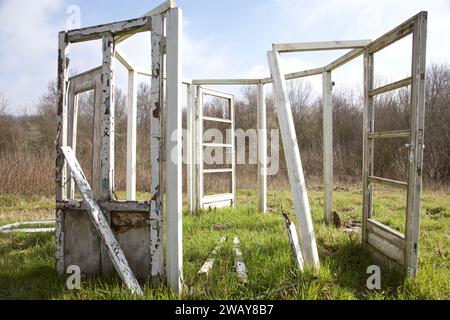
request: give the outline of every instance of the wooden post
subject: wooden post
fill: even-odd
[[[373,54],[366,49],[364,53],[364,96],[363,119],[363,206],[362,229],[362,233],[363,247],[367,244],[368,239],[367,220],[372,217],[372,199],[373,195],[372,190],[373,185],[367,178],[373,175],[374,145],[374,140],[369,138],[369,134],[374,133],[374,121],[373,98],[369,93],[373,88],[374,84]]]
[[[285,224],[288,235],[289,240],[291,249],[291,251],[294,257],[298,268],[300,272],[303,272],[304,268],[303,267],[304,263],[302,254],[295,225],[293,222],[291,222],[287,214],[283,212],[283,216],[285,221]]]
[[[67,145],[71,147],[76,155],[77,141],[77,134],[78,112],[78,95],[74,91],[73,86],[69,83],[68,96],[68,120],[67,141]],[[67,183],[67,196],[70,200],[75,198],[75,186],[74,182],[73,177],[70,176],[70,168],[66,168],[68,173],[66,173],[68,178]]]
[[[196,176],[195,169],[195,91],[196,86],[188,83],[187,88],[187,119],[186,152],[187,176],[187,190],[188,212],[195,212],[195,177]]]
[[[333,132],[332,113],[333,109],[332,104],[332,89],[333,85],[332,83],[331,72],[324,72],[322,76],[323,78],[323,168],[324,190],[324,218],[327,223],[331,223],[333,218],[332,210],[333,204]]]
[[[150,245],[151,267],[151,275],[155,277],[164,275],[164,254],[163,235],[164,229],[163,206],[163,191],[161,183],[162,161],[161,149],[162,139],[162,124],[163,84],[163,20],[161,15],[152,17],[151,44],[152,48],[151,58],[152,64],[151,95],[151,139],[150,143],[151,151],[151,190],[150,213]]]
[[[265,95],[264,84],[260,83],[257,88],[257,118],[258,140],[258,208],[259,212],[265,213],[267,209],[267,139],[266,116],[266,110]]]
[[[66,187],[67,177],[65,167],[65,159],[63,154],[61,148],[67,145],[67,93],[68,71],[69,60],[68,58],[69,50],[65,32],[59,32],[58,57],[58,81],[57,85],[58,95],[57,120],[57,135],[55,177],[55,196],[56,204],[66,198]],[[56,227],[55,231],[56,241],[56,268],[59,273],[64,273],[64,212],[60,209],[56,209]]]
[[[132,201],[136,200],[136,152],[137,130],[137,73],[133,70],[129,70],[128,75],[128,97],[127,102],[128,106],[127,119],[127,170],[126,191],[127,199]]]
[[[279,53],[275,51],[268,51],[268,57],[269,65],[273,80],[275,101],[282,138],[293,198],[299,227],[303,254],[305,261],[311,263],[317,271],[320,265],[309,203],[307,195],[306,187],[298,144],[288,96],[285,77],[281,69]]]
[[[418,267],[418,248],[419,232],[421,192],[423,166],[424,130],[425,106],[425,88],[426,66],[426,48],[427,26],[427,12],[421,12],[418,17],[414,25],[413,40],[413,44],[411,102],[411,127],[409,159],[407,203],[406,228],[405,236],[407,245],[405,259],[405,271],[408,276],[416,277]]]
[[[131,269],[123,252],[114,236],[112,231],[101,209],[95,199],[89,184],[77,160],[73,151],[70,147],[61,147],[62,151],[72,172],[72,174],[82,196],[88,212],[102,242],[105,246],[113,264],[122,279],[130,291],[137,294],[142,295],[143,292]]]
[[[203,144],[203,90],[201,86],[197,86],[197,90],[195,106],[195,121],[196,119],[195,128],[195,134],[194,145],[195,151],[196,191],[196,210],[201,210],[203,205],[202,203],[203,195]]]
[[[172,290],[178,294],[182,292],[183,270],[182,231],[182,108],[181,104],[182,86],[182,11],[178,8],[169,9],[168,17],[167,44],[167,103],[166,132],[166,170],[167,174],[166,195],[166,222],[167,228],[166,241],[167,274],[168,284]]]
[[[102,40],[103,56],[101,83],[101,91],[102,95],[101,102],[101,148],[101,184],[102,188],[101,197],[102,200],[109,200],[113,199],[114,181],[114,114],[115,107],[114,96],[114,65],[113,61],[114,53],[114,37],[111,35],[105,35]],[[94,146],[95,148],[99,146]]]

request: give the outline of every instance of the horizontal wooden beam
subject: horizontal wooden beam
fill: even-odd
[[[115,58],[129,71],[135,71],[136,69],[129,61],[125,55],[120,49],[116,47],[115,50]]]
[[[204,196],[202,200],[202,204],[224,201],[230,201],[234,200],[234,196],[232,193],[229,193],[225,194],[220,194]]]
[[[406,245],[405,240],[405,236],[401,233],[377,221],[372,219],[367,219],[367,225],[368,231],[373,233],[381,237],[399,248],[399,249],[404,250]]]
[[[391,138],[395,138],[410,137],[410,130],[399,130],[397,131],[390,131],[382,132],[368,133],[368,138],[371,139],[378,139]]]
[[[232,148],[232,144],[215,143],[203,143],[203,146],[206,147],[223,148]]]
[[[408,78],[403,79],[377,88],[369,91],[369,96],[374,96],[388,92],[404,87],[409,86],[412,84],[412,77],[408,77]]]
[[[204,115],[203,119],[204,121],[208,121],[224,123],[232,124],[232,120],[228,119],[225,119],[213,117],[205,117]]]
[[[422,16],[427,14],[428,12],[422,11],[402,24],[393,29],[379,38],[377,39],[367,46],[368,53],[374,53],[379,51],[388,46],[405,37],[412,33],[414,29],[414,25],[420,21]]]
[[[366,179],[370,182],[380,184],[389,186],[403,189],[407,189],[408,184],[405,182],[398,181],[389,179],[371,176]]]
[[[142,17],[133,19],[90,27],[79,29],[71,30],[66,33],[66,41],[70,43],[74,43],[101,39],[103,37],[111,34],[115,36],[127,35],[139,32],[150,31],[151,27],[151,17]]]
[[[363,48],[371,42],[371,40],[345,40],[343,41],[336,41],[314,42],[290,43],[273,44],[273,50],[280,53],[293,52],[318,51],[331,50],[352,49],[359,48]]]
[[[196,85],[256,85],[260,83],[260,79],[195,79],[197,80],[192,80],[191,84]]]
[[[233,172],[233,169],[231,168],[222,168],[220,169],[204,169],[203,172],[205,174],[222,173],[229,173]]]
[[[329,72],[334,70],[354,59],[363,54],[364,50],[365,49],[354,49],[332,62],[326,66],[324,67],[325,71]]]
[[[378,251],[382,253],[387,257],[401,265],[404,265],[405,257],[405,252],[401,249],[384,238],[372,232],[368,232],[368,243],[374,248]]]
[[[150,210],[150,205],[149,201],[98,201],[99,206],[104,209],[110,212],[143,212],[148,213]],[[65,200],[57,203],[56,205],[57,209],[70,210],[75,210],[86,211],[87,209],[85,205],[83,200]]]

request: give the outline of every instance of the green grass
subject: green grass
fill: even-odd
[[[263,215],[256,212],[256,193],[252,191],[240,191],[238,198],[239,206],[234,209],[225,209],[184,216],[184,277],[186,289],[182,298],[189,299],[450,299],[450,289],[449,251],[450,245],[450,199],[447,194],[436,192],[424,194],[422,204],[419,274],[416,280],[405,280],[394,270],[382,269],[382,290],[366,290],[367,267],[372,264],[368,254],[361,249],[359,232],[346,232],[324,224],[322,215],[323,201],[321,192],[311,191],[309,195],[321,262],[321,270],[317,275],[309,268],[303,273],[299,273],[291,259],[289,244],[281,216],[275,212]],[[57,275],[54,268],[54,238],[52,234],[38,235],[6,234],[0,236],[0,299],[137,299],[124,289],[118,277],[95,277],[83,280],[81,290],[67,290],[65,286],[66,276]],[[34,197],[28,198],[1,196],[0,225],[8,223],[37,207],[41,210],[42,220],[52,215],[51,206],[53,200]],[[404,218],[403,209],[404,205],[403,194],[382,190],[376,192],[375,218],[403,231]],[[360,220],[361,204],[361,195],[358,189],[336,191],[334,195],[334,205],[344,223],[349,224],[354,220]],[[233,236],[239,236],[244,260],[248,271],[249,285],[243,285],[238,281],[234,267],[234,255],[232,241]],[[229,238],[218,254],[212,272],[208,277],[198,276],[197,272],[223,234]],[[294,219],[290,192],[271,192],[268,196],[269,206],[277,210],[282,206]],[[150,288],[146,286],[144,299],[175,299],[163,284]]]

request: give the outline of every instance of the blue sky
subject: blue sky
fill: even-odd
[[[183,73],[186,78],[259,77],[268,76],[266,53],[274,42],[292,42],[361,39],[374,39],[386,32],[421,10],[429,10],[428,61],[450,63],[450,0],[320,0],[316,1],[296,0],[208,0],[178,0],[177,4],[184,12],[184,32]],[[10,111],[14,113],[33,112],[33,107],[46,88],[48,81],[56,76],[57,32],[66,28],[68,6],[74,5],[80,8],[82,27],[137,17],[159,4],[162,0],[132,0],[128,1],[108,0],[89,1],[83,0],[0,0],[0,89],[10,102]],[[391,80],[403,78],[409,74],[410,39],[406,39],[376,58],[376,70],[382,79]],[[323,66],[346,51],[329,52],[283,55],[284,68],[286,72]],[[72,50],[72,67],[78,72],[100,64],[100,52],[98,43],[74,46]],[[336,88],[359,90],[362,77],[361,58],[334,73],[333,79],[337,84]],[[147,35],[140,35],[124,43],[122,48],[136,64],[144,67],[148,65],[147,56],[149,41]],[[309,79],[315,92],[320,92],[320,77]],[[123,75],[118,68],[118,86],[123,85]]]

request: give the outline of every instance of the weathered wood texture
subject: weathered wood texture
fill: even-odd
[[[364,104],[363,151],[363,244],[372,246],[380,253],[404,267],[405,275],[415,277],[418,269],[418,250],[420,207],[424,138],[425,83],[426,65],[426,48],[427,12],[421,12],[368,45],[365,50]],[[376,89],[373,88],[373,54],[413,33],[412,76]],[[410,130],[404,130],[388,132],[374,132],[374,120],[373,99],[375,95],[394,90],[411,84],[411,99]],[[398,138],[400,137],[409,137],[408,176],[408,182],[402,182],[373,176],[374,139],[381,138]],[[406,219],[406,227],[404,236],[377,222],[372,220],[372,207],[373,187],[374,183],[382,184],[407,190]]]
[[[96,26],[73,30],[68,31],[66,37],[67,42],[72,43],[95,40],[100,39],[106,36],[120,36],[137,33],[137,32],[150,31],[151,17],[140,17],[140,18],[132,19],[106,24]]]
[[[287,91],[286,82],[280,64],[280,58],[278,52],[268,51],[268,57],[269,65],[273,79],[274,87],[275,104],[277,111],[284,149],[293,199],[299,226],[301,239],[303,256],[307,262],[312,264],[317,270],[320,265],[312,219],[303,170],[292,114]]]
[[[58,96],[57,119],[56,150],[55,181],[55,198],[56,202],[64,200],[66,197],[66,188],[67,178],[64,155],[61,150],[62,147],[67,145],[67,107],[68,69],[69,61],[68,56],[69,52],[65,32],[60,32],[58,37],[59,41],[58,46],[58,63],[57,88]],[[56,242],[56,268],[58,272],[62,274],[64,271],[64,215],[63,211],[56,209],[56,228],[55,232]]]
[[[274,44],[273,47],[274,51],[277,51],[281,53],[286,52],[299,52],[312,51],[335,50],[348,49],[363,48],[371,42],[371,40],[346,40],[342,41],[334,41],[314,42],[292,43],[288,43]]]
[[[303,272],[304,261],[302,255],[297,233],[295,225],[293,222],[291,222],[287,214],[283,213],[286,229],[288,236],[290,244],[291,251],[296,263],[299,270],[299,271]]]
[[[187,124],[186,145],[186,149],[187,179],[187,190],[188,212],[195,212],[195,207],[196,188],[195,179],[196,175],[195,170],[195,126],[195,98],[196,86],[188,83],[187,88]]]
[[[151,159],[151,173],[150,228],[150,245],[151,267],[151,273],[153,277],[159,277],[164,275],[164,254],[163,235],[164,231],[163,204],[162,171],[162,157],[161,153],[162,141],[162,118],[163,96],[163,81],[162,77],[163,71],[163,20],[161,16],[155,16],[152,20],[151,47],[152,74],[151,83],[151,95],[150,99],[151,109],[151,126],[150,149]]]
[[[333,86],[331,72],[328,71],[323,73],[322,77],[323,79],[323,99],[322,97],[323,105],[323,168],[324,190],[324,218],[327,223],[332,223],[333,217],[333,144],[333,121],[332,88]]]
[[[137,75],[135,71],[131,70],[128,73],[128,85],[127,108],[127,163],[126,186],[126,192],[127,200],[136,200],[136,168],[137,160],[136,156],[137,144]]]
[[[249,283],[248,282],[248,279],[246,267],[245,265],[240,247],[240,242],[238,237],[234,237],[233,241],[235,256],[235,265],[236,271],[239,281],[245,284]]]
[[[258,84],[257,91],[257,118],[258,140],[258,204],[258,208],[259,212],[265,213],[267,209],[267,147],[266,104],[265,92],[263,84]]]
[[[139,294],[143,294],[142,290],[139,285],[124,255],[122,250],[114,236],[112,231],[102,211],[94,198],[91,188],[84,175],[72,149],[69,147],[62,147],[61,149],[71,170],[78,188],[88,209],[89,215],[102,242],[106,247],[109,255],[118,273],[130,291]]]
[[[211,271],[216,258],[217,254],[225,242],[226,241],[226,237],[224,235],[219,241],[217,245],[213,250],[207,259],[198,272],[198,274],[204,274],[208,275],[210,271]]]
[[[183,253],[182,230],[182,117],[182,11],[178,8],[173,8],[168,11],[167,26],[167,94],[167,115],[165,120],[166,126],[166,170],[167,174],[166,191],[166,250],[167,278],[168,284],[172,290],[178,294],[182,293],[183,271]]]

